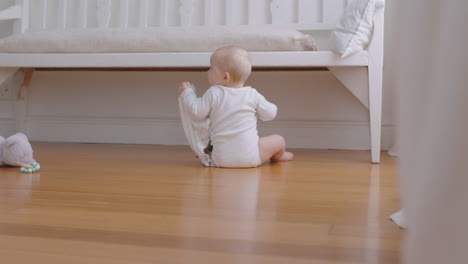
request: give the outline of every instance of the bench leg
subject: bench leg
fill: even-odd
[[[369,105],[370,125],[371,147],[371,155],[372,163],[380,163],[381,138],[381,130],[382,122],[381,124],[382,110],[382,71],[378,69],[380,67],[373,67],[370,64],[368,68],[369,82]]]
[[[19,88],[16,102],[15,106],[16,118],[16,132],[21,132],[27,134],[27,125],[26,120],[27,116],[28,94],[28,88],[32,78],[34,70],[34,68],[25,68],[24,71],[24,75],[23,80]]]

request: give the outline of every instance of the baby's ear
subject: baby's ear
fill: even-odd
[[[223,81],[230,82],[231,81],[231,77],[229,73],[230,72],[225,72],[224,75],[223,79],[225,80]]]

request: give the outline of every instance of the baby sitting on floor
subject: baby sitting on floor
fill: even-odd
[[[275,118],[277,110],[277,106],[269,102],[256,90],[249,86],[243,86],[249,76],[252,68],[248,52],[238,47],[231,46],[221,48],[215,51],[210,59],[211,67],[208,72],[208,81],[211,86],[201,98],[197,97],[189,82],[183,82],[179,88],[179,96],[183,98],[183,106],[190,114],[194,120],[201,120],[209,116],[209,132],[211,145],[207,150],[210,154],[213,165],[217,167],[226,167],[237,168],[256,167],[268,161],[288,161],[293,159],[293,154],[285,151],[285,139],[279,135],[275,135],[259,138],[257,130],[257,117],[263,121],[269,121]]]

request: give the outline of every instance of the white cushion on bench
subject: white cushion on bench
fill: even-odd
[[[345,57],[362,50],[369,44],[372,35],[373,23],[373,18],[376,7],[376,0],[355,0],[348,5],[344,13],[336,25],[336,29],[331,32],[330,37],[330,45],[331,49],[339,54],[343,57]]]
[[[101,29],[40,31],[11,36],[0,40],[0,52],[7,53],[143,53],[166,52],[200,52],[213,51],[220,47],[231,45],[239,46],[249,51],[294,51],[317,50],[314,39],[310,36],[292,29],[264,26],[228,26],[198,27],[171,27],[128,29]]]

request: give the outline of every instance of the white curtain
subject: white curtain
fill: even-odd
[[[468,50],[468,0],[397,0],[398,32],[396,42],[396,81],[399,105],[400,175],[401,194],[407,228],[403,249],[403,264],[449,264],[468,263]]]

